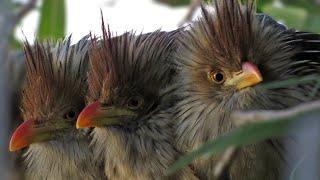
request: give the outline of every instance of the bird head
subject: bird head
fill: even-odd
[[[215,10],[212,12],[202,6],[202,16],[199,20],[192,24],[190,28],[184,32],[180,39],[181,45],[180,53],[177,54],[178,63],[183,67],[181,75],[183,82],[183,86],[195,93],[205,102],[220,102],[236,108],[239,103],[240,108],[252,105],[266,107],[266,104],[259,103],[270,103],[272,99],[286,98],[289,94],[284,92],[290,88],[285,89],[263,90],[260,86],[267,83],[284,80],[295,77],[294,63],[300,63],[294,59],[299,49],[293,45],[294,41],[294,31],[283,28],[283,26],[271,21],[269,17],[258,16],[255,10],[254,0],[242,6],[238,0],[231,0],[229,1],[214,1]],[[255,101],[264,98],[265,101]]]
[[[74,135],[71,133],[76,131],[74,127],[77,117],[84,105],[84,97],[86,88],[85,77],[85,72],[88,56],[87,50],[88,44],[85,40],[80,41],[77,45],[70,47],[71,36],[63,42],[59,43],[54,49],[52,45],[41,43],[36,41],[32,47],[28,42],[25,43],[26,69],[26,81],[23,88],[22,93],[21,111],[24,121],[14,132],[10,140],[9,151],[15,151],[21,149],[30,145],[30,144],[55,140],[59,141],[63,138],[70,138]]]
[[[158,110],[164,100],[164,96],[159,90],[164,87],[171,81],[170,76],[173,72],[172,68],[169,68],[167,61],[173,49],[173,38],[175,33],[168,35],[167,33],[158,31],[153,33],[141,35],[136,35],[133,33],[126,33],[120,36],[111,38],[110,29],[106,30],[103,24],[103,38],[100,47],[97,42],[93,42],[93,47],[90,56],[90,69],[88,77],[89,91],[87,101],[91,103],[81,113],[77,121],[77,128],[92,127],[106,127],[111,126],[129,129],[136,128],[152,115],[154,111]]]

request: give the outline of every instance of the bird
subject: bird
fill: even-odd
[[[311,75],[319,75],[320,38],[318,34],[303,32],[288,28],[262,14],[257,14],[255,2],[250,1],[242,5],[238,0],[213,1],[214,12],[202,6],[202,17],[190,24],[181,34],[178,40],[178,49],[175,54],[176,64],[180,69],[176,78],[175,93],[180,99],[175,105],[172,115],[176,132],[176,147],[183,153],[189,153],[197,149],[203,144],[236,129],[230,118],[232,112],[237,111],[260,110],[276,110],[288,108],[310,100],[308,95],[314,87],[314,82],[295,86],[269,89],[263,89],[264,84]],[[247,146],[240,149],[229,169],[228,179],[280,179],[283,168],[288,168],[283,153],[283,140],[269,140],[264,142]],[[196,175],[201,179],[214,179],[214,168],[220,157],[219,154],[211,157],[206,156],[198,158],[191,163]]]
[[[80,131],[75,128],[75,125],[78,115],[85,105],[85,96],[87,89],[86,76],[88,61],[88,52],[90,45],[87,35],[76,44],[71,46],[71,35],[63,41],[56,43],[49,41],[45,42],[35,41],[33,46],[27,40],[24,46],[25,58],[26,79],[22,87],[20,108],[23,121],[12,134],[8,149],[13,152],[23,150],[23,163],[25,171],[23,176],[27,179],[105,179],[101,165],[97,162],[93,160],[93,152],[89,145],[90,139],[86,134],[91,132],[88,128]]]
[[[174,133],[172,121],[168,117],[167,109],[170,108],[175,101],[170,92],[166,87],[172,83],[172,77],[175,73],[174,66],[171,66],[172,61],[171,56],[176,47],[175,43],[176,31],[169,32],[157,31],[145,34],[138,34],[134,32],[129,32],[113,38],[110,28],[105,26],[103,21],[102,26],[102,39],[100,43],[93,41],[89,57],[90,66],[88,76],[88,82],[89,90],[87,96],[87,106],[80,114],[76,124],[77,128],[85,128],[94,127],[92,134],[92,142],[97,158],[103,161],[106,176],[110,179],[135,179],[139,180],[160,179],[198,179],[194,175],[192,170],[188,168],[182,170],[170,176],[166,175],[167,168],[181,155],[174,146]]]

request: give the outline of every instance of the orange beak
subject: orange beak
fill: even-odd
[[[33,143],[46,141],[54,139],[59,133],[61,131],[74,127],[63,119],[55,119],[54,121],[38,122],[32,119],[24,121],[20,126],[18,126],[17,128],[14,132],[10,140],[9,149],[11,152],[19,150],[28,146]]]
[[[32,120],[28,120],[24,122],[23,122],[14,132],[10,140],[9,149],[11,152],[16,151],[28,146],[31,142],[33,138],[35,133],[35,129],[33,127],[34,121]]]
[[[80,114],[79,115],[76,124],[76,129],[83,128],[95,127],[97,123],[96,124],[94,119],[96,119],[100,116],[102,116],[102,114],[99,110],[101,109],[101,104],[98,102],[94,102],[96,103],[93,103],[84,108]]]
[[[249,62],[244,62],[242,65],[242,71],[236,74],[230,79],[226,81],[226,84],[229,85],[236,86],[237,89],[240,90],[245,88],[254,86],[254,85],[258,84],[263,81],[263,78],[257,66]]]
[[[123,124],[123,120],[127,117],[131,117],[136,115],[137,114],[127,109],[123,109],[113,106],[111,106],[103,107],[100,102],[96,102],[89,105],[85,108],[83,110],[78,117],[76,125],[76,129],[83,128],[96,127],[112,125],[119,125]]]

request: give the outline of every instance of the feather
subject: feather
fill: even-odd
[[[172,55],[176,49],[176,38],[178,31],[169,32],[157,31],[145,34],[138,34],[134,32],[128,32],[120,36],[113,36],[108,26],[106,28],[103,21],[102,26],[103,34],[102,39],[93,38],[92,49],[90,53],[90,68],[88,77],[89,91],[87,97],[89,103],[97,103],[101,104],[101,111],[111,109],[115,107],[120,109],[112,118],[119,123],[102,125],[93,129],[93,138],[92,143],[96,153],[97,158],[103,158],[105,166],[105,174],[111,179],[168,179],[165,173],[167,167],[178,158],[179,153],[174,146],[173,133],[173,128],[169,114],[165,110],[170,109],[174,101],[169,90],[165,91],[168,86],[173,83],[172,78],[176,71],[174,67],[170,65],[172,60]],[[196,179],[190,169],[186,169],[175,174],[172,178],[185,179]],[[133,97],[140,97],[142,105],[135,109],[130,109],[127,102]],[[128,117],[121,115],[121,111],[128,111],[133,112],[136,114]]]
[[[177,79],[176,92],[180,100],[176,106],[176,110],[173,114],[176,120],[177,147],[183,152],[189,152],[195,150],[202,144],[232,130],[234,126],[229,116],[234,110],[281,109],[287,108],[309,100],[308,94],[317,86],[314,82],[290,87],[270,89],[264,89],[258,84],[241,91],[224,83],[215,83],[208,80],[208,72],[222,72],[226,79],[230,79],[238,73],[242,72],[242,64],[248,62],[256,65],[263,78],[261,84],[309,75],[319,75],[319,35],[311,33],[299,32],[287,28],[266,16],[256,13],[255,1],[249,1],[243,5],[237,0],[227,0],[221,1],[215,0],[213,6],[215,10],[211,12],[202,6],[202,12],[203,16],[193,23],[188,30],[184,31],[179,39],[179,49],[176,55],[176,64],[181,68]],[[272,140],[258,144],[254,144],[241,149],[238,157],[230,168],[230,179],[238,179],[240,174],[242,179],[275,179],[279,178],[282,166],[286,166],[283,156],[284,148],[281,140]],[[203,179],[213,179],[213,169],[220,156],[198,158],[193,164],[196,172]]]
[[[22,96],[22,110],[24,113],[26,119],[38,116],[39,113],[46,114],[45,110],[50,112],[57,104],[61,103],[72,102],[85,94],[86,86],[86,69],[88,61],[88,55],[87,51],[89,44],[85,38],[75,45],[70,47],[71,36],[61,43],[58,43],[54,49],[52,48],[52,43],[48,42],[46,43],[42,43],[36,40],[33,47],[27,42],[25,43],[26,67],[26,81]]]
[[[25,42],[26,70],[26,81],[23,87],[21,109],[24,121],[34,121],[35,127],[30,127],[35,129],[40,128],[41,133],[32,135],[34,139],[24,153],[24,157],[25,173],[26,179],[63,179],[67,178],[76,179],[104,179],[103,173],[98,162],[93,160],[93,152],[89,144],[89,138],[86,136],[87,130],[79,131],[75,129],[75,119],[80,111],[84,106],[85,96],[87,89],[86,76],[87,78],[88,50],[90,43],[87,36],[82,39],[75,45],[71,45],[71,35],[63,41],[56,44],[49,42],[44,43],[37,40],[31,46],[29,42]],[[42,136],[54,137],[41,141]],[[67,117],[71,110],[71,117]]]

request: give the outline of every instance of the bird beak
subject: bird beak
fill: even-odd
[[[127,117],[132,117],[137,115],[132,111],[125,109],[120,108],[113,106],[103,107],[100,102],[95,102],[95,103],[88,105],[80,114],[77,121],[76,126],[77,129],[81,128],[98,127],[110,125],[122,125],[123,120]]]
[[[232,78],[226,81],[226,85],[230,85],[234,86],[239,90],[249,87],[253,86],[263,81],[263,78],[257,66],[249,62],[244,62],[242,65],[242,71],[239,71],[241,72],[235,74]]]
[[[24,121],[14,132],[11,138],[9,146],[9,151],[13,152],[19,150],[28,146],[33,143],[37,142],[41,142],[51,140],[55,138],[58,130],[66,129],[67,128],[71,126],[66,123],[67,122],[61,121],[54,121],[54,123],[47,121],[49,122],[36,122],[36,121],[31,119],[31,120]]]

